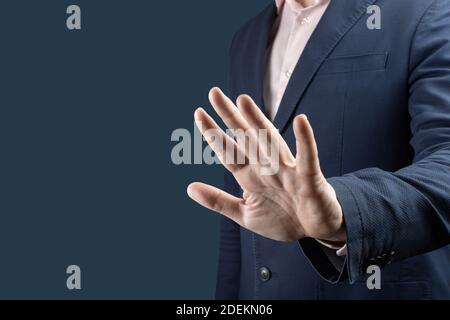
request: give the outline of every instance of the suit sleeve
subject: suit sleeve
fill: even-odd
[[[317,249],[317,244],[310,239],[302,240],[301,244],[305,253],[320,274],[331,282],[337,282],[347,277],[351,283],[355,282],[366,270],[369,265],[375,264],[382,267],[389,263],[401,260],[437,249],[450,243],[450,6],[446,0],[436,0],[427,10],[420,21],[413,39],[410,56],[409,95],[409,111],[411,118],[412,145],[415,155],[413,164],[396,172],[388,172],[375,168],[366,169],[339,177],[329,179],[330,184],[334,187],[343,210],[346,225],[348,254],[343,269],[339,271],[331,267],[324,254]]]

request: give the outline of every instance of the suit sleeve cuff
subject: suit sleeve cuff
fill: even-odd
[[[336,192],[337,198],[342,208],[345,222],[347,237],[347,272],[350,283],[354,283],[364,272],[362,266],[364,225],[358,203],[352,191],[344,181],[340,178],[332,178],[328,180]]]
[[[346,246],[347,254],[342,269],[338,270],[332,262],[321,246],[316,240],[308,238],[299,241],[301,247],[304,253],[312,265],[322,278],[332,283],[336,283],[348,279],[350,283],[354,283],[363,273],[362,263],[363,245],[363,224],[359,208],[356,199],[348,186],[338,178],[332,178],[328,180],[334,189],[343,211],[347,235],[347,241]]]

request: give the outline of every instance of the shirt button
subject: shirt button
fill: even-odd
[[[265,282],[271,279],[271,273],[269,269],[265,267],[261,267],[259,271],[259,277],[261,281]]]
[[[302,25],[311,23],[312,19],[307,17],[306,17],[302,19],[301,23]]]
[[[292,72],[293,71],[289,70],[285,72],[286,77],[289,78],[292,76]]]

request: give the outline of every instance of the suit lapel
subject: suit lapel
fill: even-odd
[[[303,96],[318,69],[343,37],[366,11],[368,7],[377,0],[331,0],[330,4],[309,41],[299,60],[284,94],[277,114],[274,120],[275,126],[282,132],[285,128]],[[259,78],[263,79],[263,75],[258,74]]]
[[[246,60],[250,65],[250,70],[247,81],[248,85],[248,93],[255,101],[260,108],[264,111],[263,87],[264,83],[265,63],[266,52],[269,44],[269,38],[277,16],[277,8],[274,1],[257,17],[256,23],[252,25],[253,29],[250,33],[254,39],[248,42],[249,44],[248,53]]]

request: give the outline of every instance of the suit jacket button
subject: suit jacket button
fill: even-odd
[[[269,269],[265,267],[261,267],[259,270],[259,277],[261,281],[265,282],[271,279],[271,273]]]

